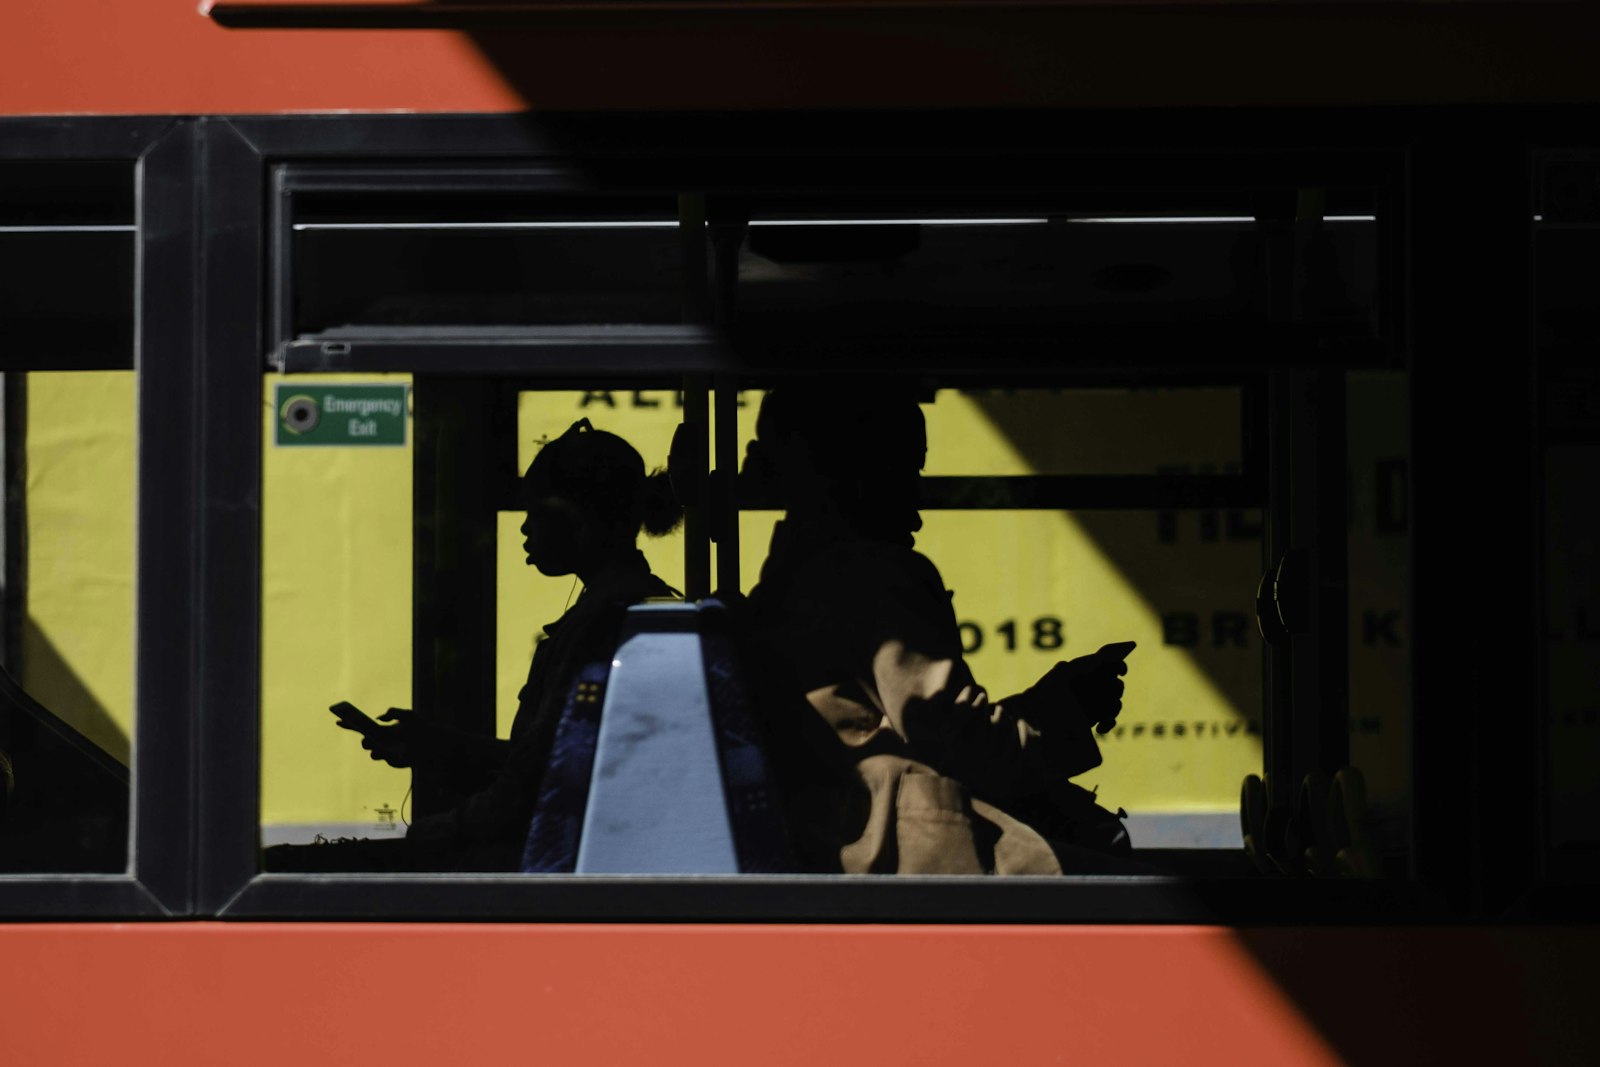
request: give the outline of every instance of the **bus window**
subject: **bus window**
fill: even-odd
[[[133,356],[134,184],[131,164],[117,163],[7,161],[0,164],[0,321],[4,321],[5,365],[43,369],[88,369],[131,368]]]
[[[1251,531],[1205,543],[1196,536],[1206,516],[1196,511],[998,511],[925,511],[915,548],[935,563],[953,597],[964,654],[978,682],[996,699],[1028,689],[1058,661],[1088,654],[1111,642],[1136,641],[1139,647],[1128,657],[1127,689],[1118,725],[1099,742],[1105,762],[1078,780],[1112,810],[1124,807],[1135,848],[1238,848],[1238,788],[1245,774],[1259,773],[1262,760],[1261,641],[1253,617],[1253,590],[1259,571],[1259,519],[1251,515]],[[759,567],[778,514],[748,511],[742,520],[745,557]],[[1167,542],[1162,531],[1173,522],[1190,536]],[[747,585],[753,586],[759,574],[747,566]]]
[[[1547,378],[1543,396],[1543,591],[1545,614],[1544,703],[1546,738],[1548,876],[1554,881],[1593,879],[1600,868],[1600,658],[1600,575],[1594,566],[1600,527],[1593,490],[1600,467],[1600,390],[1592,367],[1599,307],[1594,266],[1597,232],[1592,201],[1585,193],[1594,169],[1590,158],[1541,160],[1548,175],[1545,197],[1533,226],[1536,332],[1542,369]]]
[[[1083,655],[1113,641],[1134,640],[1122,717],[1101,743],[1104,763],[1082,778],[1111,808],[1124,807],[1136,849],[1240,848],[1239,792],[1245,776],[1263,774],[1268,719],[1274,714],[1264,682],[1264,642],[1256,598],[1266,560],[1267,485],[1244,472],[1262,460],[1246,456],[1245,439],[1261,434],[1244,423],[1244,386],[1139,389],[939,389],[921,403],[929,437],[917,549],[935,563],[952,593],[964,653],[978,681],[996,698],[1026,689],[1057,661]],[[1367,805],[1357,814],[1366,843],[1398,868],[1407,848],[1409,821],[1408,462],[1404,375],[1361,371],[1344,382],[1350,515],[1347,542],[1334,547],[1348,560],[1347,649],[1325,663],[1349,671],[1348,760],[1365,779]],[[778,512],[746,510],[741,521],[741,578],[747,592],[756,584]],[[1146,507],[1069,506],[1072,493],[1093,492],[1104,474],[1123,475],[1122,491],[1147,496]],[[1240,499],[1206,508],[1161,496],[1230,473]],[[1276,714],[1304,731],[1327,710],[1293,696]],[[751,390],[739,410],[739,453],[753,437],[761,392]],[[1311,647],[1345,645],[1309,623]],[[1033,497],[1029,511],[1002,502]]]
[[[1549,722],[1550,840],[1557,875],[1593,872],[1595,855],[1600,849],[1600,797],[1596,768],[1600,766],[1600,709],[1594,697],[1600,690],[1600,658],[1593,649],[1600,636],[1599,576],[1595,573],[1597,522],[1592,493],[1600,463],[1600,447],[1573,444],[1549,448],[1546,457],[1545,577],[1546,581],[1546,679]]]
[[[7,162],[0,165],[0,377],[4,494],[0,501],[0,580],[4,607],[0,628],[0,873],[120,872],[127,867],[130,756],[134,725],[135,417],[132,308],[134,285],[133,173],[129,164]]]
[[[587,418],[598,428],[620,435],[638,450],[649,470],[664,468],[674,432],[683,417],[681,394],[678,390],[601,390],[581,391],[525,391],[518,396],[517,470],[525,471],[544,441],[559,434],[578,419]],[[574,579],[551,580],[526,564],[521,528],[525,512],[515,509],[500,511],[498,521],[496,699],[498,735],[509,736],[532,653],[544,636],[544,626],[560,618],[575,596]],[[684,590],[684,548],[682,527],[664,536],[644,536],[637,541],[653,573],[674,589]]]
[[[125,868],[129,764],[133,731],[134,637],[134,385],[131,371],[13,372],[4,375],[6,438],[5,676],[0,678],[0,768],[5,795],[0,823],[0,871],[118,871]]]
[[[801,324],[821,312],[857,326],[922,329],[942,325],[1006,327],[1067,320],[1080,324],[1146,323],[1267,317],[1270,313],[1268,233],[1251,214],[1073,212],[1023,199],[1000,211],[990,202],[978,211],[943,199],[920,204],[908,196],[884,211],[843,204],[755,205],[738,254],[737,308],[741,322],[753,325]],[[1371,210],[1356,204],[1350,215],[1327,215],[1308,252],[1314,271],[1304,307],[1305,317],[1326,323],[1366,324],[1374,306],[1376,239]]]
[[[684,279],[674,198],[590,199],[572,196],[477,196],[442,202],[390,196],[324,197],[306,194],[297,199],[292,229],[294,288],[288,335],[335,338],[363,328],[552,326],[603,323],[653,324],[680,322]]]
[[[360,400],[409,402],[409,376],[279,378],[266,378],[263,411],[262,570],[262,823],[265,843],[400,832],[408,777],[368,760],[347,734],[333,729],[326,707],[342,699],[354,700],[377,716],[390,706],[412,706],[413,443],[409,411],[360,413]],[[400,440],[372,445],[349,435],[349,420],[393,422]],[[341,445],[300,445],[299,438],[328,432],[335,420],[343,423]],[[316,423],[306,432],[292,435],[287,425],[304,426],[312,420],[295,405],[316,405]],[[351,403],[355,414],[331,411],[329,397]]]
[[[412,828],[501,810],[485,800],[532,717],[530,662],[560,621],[588,615],[582,605],[614,593],[610,578],[546,573],[529,544],[522,474],[547,450],[569,449],[572,439],[614,435],[638,452],[639,478],[664,467],[673,432],[684,415],[679,394],[671,389],[530,390],[515,382],[400,375],[270,375],[265,381],[263,533],[262,834],[268,870],[517,870],[529,817],[523,812],[516,841],[432,848]],[[394,708],[416,713],[429,743],[400,758],[376,746],[364,752],[362,732],[343,730],[329,708],[346,700],[376,720]],[[669,596],[683,585],[684,537],[678,530],[661,537],[639,536],[640,574],[625,576],[616,597]]]
[[[279,354],[319,350],[289,371],[382,365],[386,343],[418,351],[415,376],[299,374],[265,380],[262,839],[268,847],[356,837],[366,843],[340,851],[267,854],[267,870],[517,870],[515,858],[406,853],[476,794],[468,782],[506,761],[538,674],[585,582],[536,562],[519,474],[568,439],[625,438],[639,471],[662,465],[686,403],[669,378],[575,389],[567,351],[529,381],[454,373],[451,348],[479,335],[526,344],[530,367],[542,344],[627,324],[695,323],[717,336],[717,360],[768,362],[782,379],[785,329],[839,331],[842,352],[894,332],[920,395],[929,435],[918,546],[945,574],[964,655],[994,697],[1024,690],[1059,661],[1132,640],[1127,711],[1101,742],[1106,761],[1081,783],[1129,821],[1145,849],[1238,849],[1240,783],[1274,765],[1273,741],[1294,779],[1359,759],[1371,769],[1373,809],[1393,821],[1386,840],[1404,845],[1407,806],[1404,617],[1404,392],[1315,368],[1279,373],[1252,356],[1234,370],[1207,369],[1180,352],[1168,372],[1062,367],[1046,353],[1058,327],[1285,319],[1364,332],[1374,324],[1376,226],[1360,205],[1303,224],[1240,216],[1093,215],[1016,202],[1016,210],[761,208],[730,225],[714,197],[700,250],[698,202],[646,197],[363,195],[318,186],[311,167],[279,224],[294,255],[279,277]],[[688,420],[715,441],[721,477],[692,485],[725,589],[751,587],[760,573],[774,516],[772,486],[728,470],[750,441],[762,395],[724,369],[712,373],[720,412],[737,411],[736,431]],[[946,326],[989,338],[998,354],[1017,335],[1034,355],[989,380],[959,358],[916,371],[916,334]],[[1309,548],[1323,573],[1303,589],[1284,571],[1288,593],[1339,603],[1306,619],[1261,620],[1263,576]],[[684,574],[705,552],[697,534],[643,543],[641,598],[704,584]],[[669,373],[674,351],[627,330],[644,374]],[[1312,386],[1332,390],[1346,425],[1323,425]],[[415,762],[412,734],[466,760]],[[709,250],[708,293],[678,261]],[[1293,261],[1299,274],[1290,300],[1272,266]],[[1355,526],[1330,532],[1353,490]],[[1320,670],[1351,671],[1319,695]],[[1293,415],[1271,409],[1283,384]]]
[[[928,437],[923,525],[915,547],[937,565],[953,598],[964,653],[977,679],[995,699],[1025,690],[1056,664],[1118,641],[1136,641],[1119,725],[1100,742],[1105,763],[1080,779],[1112,810],[1123,807],[1136,848],[1238,848],[1238,784],[1262,765],[1261,641],[1254,618],[1254,590],[1262,565],[1260,508],[1097,510],[946,509],[928,500],[943,477],[987,476],[1001,496],[1006,479],[1034,475],[1169,474],[1175,468],[1219,474],[1242,463],[1239,388],[1147,390],[1073,389],[941,389],[922,405]],[[778,513],[750,511],[741,521],[742,578],[747,589],[755,584]],[[758,393],[751,392],[740,419],[743,443],[753,436]]]
[[[1121,475],[1238,473],[1244,464],[1241,387],[1168,388],[943,389],[927,408],[929,447],[925,473],[930,476]]]
[[[1410,519],[1409,510],[1409,452],[1406,377],[1396,371],[1352,372],[1348,378],[1348,463],[1350,492],[1348,553],[1349,683],[1349,762],[1365,776],[1369,843],[1381,854],[1402,858],[1409,846],[1411,787]]]

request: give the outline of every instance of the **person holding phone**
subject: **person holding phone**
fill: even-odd
[[[933,563],[913,549],[918,515],[917,486],[926,451],[925,423],[914,397],[906,390],[853,383],[848,387],[785,384],[765,396],[745,465],[747,476],[775,486],[786,509],[751,597],[753,670],[784,793],[795,848],[809,869],[850,873],[976,873],[1039,874],[1116,869],[1129,841],[1119,822],[1069,779],[1101,763],[1093,731],[1110,731],[1120,711],[1129,641],[1059,664],[1023,694],[992,702],[965,662],[950,594]]]
[[[268,870],[517,870],[564,703],[582,668],[614,657],[627,607],[646,599],[680,595],[652,573],[636,542],[641,532],[661,536],[675,528],[683,517],[664,470],[647,475],[642,457],[627,441],[581,420],[539,450],[521,480],[527,517],[521,527],[527,563],[553,579],[574,575],[584,589],[560,619],[544,628],[545,637],[537,644],[508,739],[468,734],[438,725],[413,710],[392,708],[374,720],[346,701],[331,706],[338,726],[357,732],[371,758],[402,768],[426,765],[450,774],[463,798],[449,810],[414,821],[403,840],[267,849]]]

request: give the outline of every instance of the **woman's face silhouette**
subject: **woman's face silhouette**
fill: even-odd
[[[576,572],[582,563],[588,536],[589,524],[582,509],[572,502],[560,496],[544,496],[527,500],[527,516],[521,527],[527,562],[546,576],[563,576]]]

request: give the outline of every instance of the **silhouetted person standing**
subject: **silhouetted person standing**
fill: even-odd
[[[964,660],[951,598],[933,564],[911,548],[918,528],[917,485],[927,446],[921,412],[911,395],[884,388],[784,386],[765,397],[745,470],[776,485],[786,508],[751,600],[753,675],[772,738],[796,850],[809,870],[850,872],[1051,874],[1116,864],[1080,845],[1093,840],[1110,851],[1126,851],[1126,834],[1067,779],[1101,762],[1090,728],[1109,728],[1120,709],[1122,660],[1099,654],[1059,665],[1029,691],[995,704],[977,684]]]

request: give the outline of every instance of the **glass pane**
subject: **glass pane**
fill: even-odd
[[[412,704],[413,444],[369,448],[352,439],[338,445],[303,447],[282,436],[278,385],[326,403],[327,387],[407,386],[408,376],[266,378],[263,411],[262,582],[262,824],[266,844],[348,836],[400,836],[410,775],[364,758],[355,735],[336,731],[325,708],[339,700],[353,700],[373,715]]]
[[[1594,854],[1600,847],[1600,658],[1600,571],[1596,565],[1600,540],[1600,515],[1596,511],[1594,489],[1600,470],[1600,447],[1588,444],[1550,447],[1546,455],[1545,576],[1546,620],[1546,673],[1550,783],[1550,842],[1556,853],[1559,873],[1594,868]]]
[[[1534,224],[1536,338],[1542,375],[1543,456],[1542,573],[1545,620],[1544,698],[1549,848],[1547,875],[1553,880],[1594,880],[1600,870],[1600,580],[1595,564],[1600,532],[1594,489],[1600,471],[1600,380],[1595,373],[1595,351],[1600,342],[1600,294],[1595,267],[1600,241],[1592,194],[1593,159],[1545,160],[1545,200]]]
[[[1410,588],[1408,393],[1405,375],[1377,372],[1352,374],[1347,381],[1351,523],[1349,535],[1349,763],[1363,773],[1369,816],[1364,830],[1372,847],[1396,855],[1408,847],[1411,770],[1410,726],[1411,656],[1408,611]]]
[[[411,202],[378,197],[363,203],[314,201],[297,209],[293,233],[294,274],[293,329],[297,335],[338,336],[342,328],[428,326],[510,326],[678,323],[682,318],[683,276],[675,200],[666,197],[624,202],[545,197],[514,200],[475,197],[465,203]]]
[[[1260,511],[1233,509],[1149,511],[925,511],[916,546],[940,568],[954,601],[973,673],[995,698],[1026,689],[1060,659],[1087,654],[1112,641],[1136,640],[1121,726],[1101,741],[1105,763],[1079,781],[1099,788],[1106,807],[1126,807],[1135,848],[1239,847],[1238,794],[1244,775],[1261,772],[1261,647],[1254,616],[1254,589],[1262,568]],[[928,426],[928,475],[1137,474],[1236,471],[1241,463],[1239,389],[940,390],[922,409]],[[741,519],[741,581],[747,592],[757,582],[778,512],[745,512]],[[739,414],[741,454],[753,437],[761,392],[745,392]]]
[[[929,440],[926,475],[1109,475],[1238,473],[1243,463],[1239,388],[1186,388],[1182,389],[1065,389],[939,390],[932,404],[923,405]]]
[[[0,163],[0,347],[0,352],[11,364],[38,368],[131,367],[133,354],[134,186],[131,163],[4,161]]]
[[[1105,762],[1077,780],[1097,789],[1103,806],[1128,810],[1128,828],[1136,848],[1239,847],[1238,796],[1243,777],[1261,771],[1261,647],[1253,615],[1254,586],[1260,571],[1260,514],[1193,511],[1033,511],[925,512],[915,547],[938,566],[953,599],[968,660],[977,679],[995,699],[1025,690],[1059,660],[1091,653],[1111,642],[1135,640],[1119,726],[1099,741]],[[777,513],[746,512],[741,523],[744,585],[755,585]]]
[[[638,475],[662,466],[681,411],[674,393],[518,392],[508,383],[462,379],[320,376],[266,377],[264,481],[262,836],[267,870],[347,870],[517,871],[548,750],[524,767],[515,744],[549,724],[550,693],[566,693],[582,663],[546,659],[537,679],[530,679],[530,662],[552,623],[577,618],[611,591],[610,578],[576,561],[573,569],[535,570],[525,536],[521,472],[583,417],[591,430],[618,434],[642,455]],[[683,583],[683,534],[636,538],[646,560],[634,575],[631,546],[602,539],[624,575],[629,604],[636,586],[664,595]],[[373,719],[397,707],[414,713],[379,725],[413,738],[405,754],[363,750],[363,732],[343,730],[329,709],[345,700]],[[580,498],[594,468],[581,464],[561,492]],[[358,435],[348,421],[376,423]]]
[[[1261,569],[1258,514],[1237,515],[1227,537],[1203,540],[1204,512],[924,512],[916,549],[935,563],[951,591],[972,673],[995,700],[1026,689],[1060,660],[1084,655],[1115,641],[1139,641],[1129,660],[1123,711],[1116,728],[1100,741],[1104,763],[1076,780],[1099,791],[1102,805],[1129,811],[1128,826],[1135,848],[1238,848],[1238,790],[1245,774],[1261,774],[1261,639],[1254,623],[1254,585]],[[753,587],[778,514],[746,511],[741,522],[746,589]]]
[[[1551,222],[1536,226],[1534,247],[1537,282],[1537,323],[1540,346],[1559,363],[1589,362],[1600,339],[1600,288],[1594,284],[1594,261],[1600,246],[1600,228],[1591,223],[1558,224]]]
[[[8,350],[42,366],[76,367],[86,365],[132,366],[134,234],[130,230],[33,232],[8,232],[0,225],[0,317],[6,324]]]
[[[4,677],[0,680],[0,872],[120,871],[126,868],[129,759],[134,722],[135,382],[131,371],[4,374],[5,496],[1,507],[4,535]]]
[[[1054,322],[1142,323],[1268,316],[1269,236],[1252,218],[1225,216],[1087,216],[1023,205],[1006,212],[929,203],[920,211],[863,212],[860,208],[758,208],[738,254],[738,315],[746,323],[799,322],[822,311],[852,325],[917,328],[957,323],[1003,327]],[[1370,216],[1331,218],[1305,247],[1308,276],[1302,311],[1306,319],[1363,325],[1371,313],[1376,273],[1375,226]]]
[[[922,407],[928,435],[925,476],[1123,475],[1226,474],[1243,470],[1242,390],[1236,387],[1182,388],[939,389]],[[763,390],[743,390],[739,394],[740,455],[753,437]]]
[[[518,471],[525,470],[540,447],[539,441],[557,437],[579,418],[589,418],[595,428],[620,435],[640,452],[648,471],[664,467],[673,432],[682,419],[681,393],[669,390],[526,391],[518,396]],[[560,619],[579,589],[576,578],[558,580],[546,577],[527,564],[520,527],[525,514],[519,510],[501,512],[498,525],[497,726],[500,736],[509,736],[518,705],[517,693],[526,680],[531,653],[544,635],[543,626]],[[654,573],[674,589],[683,590],[684,536],[681,527],[663,537],[642,536],[638,543]]]

